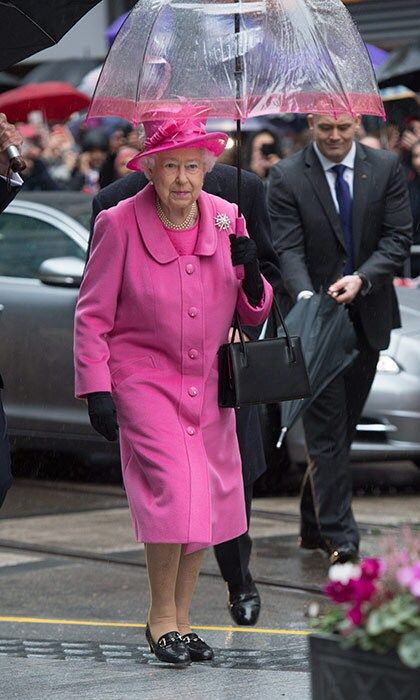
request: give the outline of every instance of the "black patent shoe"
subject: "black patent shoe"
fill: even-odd
[[[191,661],[196,662],[211,661],[214,657],[213,649],[207,644],[195,633],[191,632],[191,633],[186,634],[181,637],[188,649]]]
[[[228,608],[232,618],[236,624],[243,626],[252,626],[256,624],[260,613],[261,601],[259,594],[254,582],[253,581],[242,588],[236,586],[229,589],[229,597]]]
[[[181,667],[190,665],[191,661],[190,655],[187,646],[177,631],[171,631],[163,635],[155,642],[152,637],[148,624],[145,631],[146,639],[149,644],[150,650],[156,657],[159,661],[176,665]]]

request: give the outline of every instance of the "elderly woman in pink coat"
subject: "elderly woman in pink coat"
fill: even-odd
[[[118,429],[123,475],[136,541],[145,543],[151,599],[146,635],[151,649],[159,660],[181,665],[213,658],[212,649],[190,629],[189,610],[205,548],[239,536],[247,529],[240,458],[236,435],[234,409],[218,408],[218,347],[227,341],[235,309],[244,324],[259,325],[267,316],[272,302],[272,289],[259,272],[255,243],[246,236],[232,236],[237,206],[202,191],[203,179],[225,147],[227,135],[220,133],[207,134],[200,121],[146,123],[145,150],[129,162],[130,169],[142,169],[151,181],[144,191],[97,215],[91,252],[76,308],[75,335],[76,396],[87,399],[91,425],[108,440],[116,440]],[[244,265],[244,275],[237,275],[237,265]]]

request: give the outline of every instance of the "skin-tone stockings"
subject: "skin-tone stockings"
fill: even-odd
[[[189,610],[196,585],[204,552],[203,550],[187,555],[182,554],[182,545],[170,544],[145,544],[149,580],[151,604],[148,619],[152,637],[156,641],[164,634],[170,631],[177,631],[182,635],[191,632],[189,617]]]

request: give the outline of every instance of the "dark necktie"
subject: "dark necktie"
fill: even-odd
[[[343,275],[352,274],[354,270],[353,251],[352,216],[352,199],[349,186],[344,177],[344,172],[347,167],[342,164],[338,164],[330,169],[336,174],[335,190],[339,208],[339,215],[344,236],[344,241],[347,254],[347,260],[343,271]]]

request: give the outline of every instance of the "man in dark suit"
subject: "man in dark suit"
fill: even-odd
[[[9,166],[10,162],[5,150],[10,146],[14,145],[19,147],[22,143],[22,139],[18,131],[12,125],[8,123],[5,115],[0,112],[0,212],[2,212],[13,199],[20,188],[22,181],[20,177],[13,174],[8,185]],[[2,378],[0,374],[0,508],[4,500],[7,492],[11,484],[12,478],[9,445],[6,429],[6,420],[1,399],[1,391],[4,387]],[[1,298],[0,300],[0,313],[1,311]]]
[[[314,142],[305,149],[272,168],[268,192],[268,202],[274,245],[279,254],[282,276],[287,292],[289,305],[301,299],[308,299],[314,292],[324,290],[340,304],[346,304],[357,334],[359,355],[350,369],[332,381],[303,416],[309,463],[301,493],[301,546],[306,549],[323,549],[328,553],[331,563],[347,561],[358,558],[359,532],[351,509],[352,487],[349,457],[351,443],[375,374],[379,351],[388,347],[391,329],[400,326],[399,310],[393,284],[393,276],[400,269],[409,253],[411,238],[411,218],[406,186],[399,162],[391,152],[371,149],[354,142],[360,118],[343,115],[335,119],[328,116],[310,116],[308,120]]]
[[[229,595],[229,609],[235,622],[242,625],[254,625],[257,621],[260,609],[260,597],[249,570],[249,565],[252,543],[250,535],[246,533],[240,537],[215,547],[215,554],[224,579],[228,583]],[[242,206],[249,234],[256,241],[261,271],[274,288],[279,288],[280,278],[278,257],[273,248],[263,186],[259,178],[249,172],[242,172]],[[257,406],[239,409],[236,413],[238,438],[242,458],[248,525],[249,525],[253,484],[266,468],[261,431]],[[95,218],[100,211],[115,205],[121,200],[133,196],[147,184],[147,178],[141,173],[133,173],[104,188],[93,201],[92,231]],[[237,202],[236,168],[226,165],[217,165],[205,177],[204,190],[232,202]],[[247,328],[248,335],[255,338],[255,329]]]

